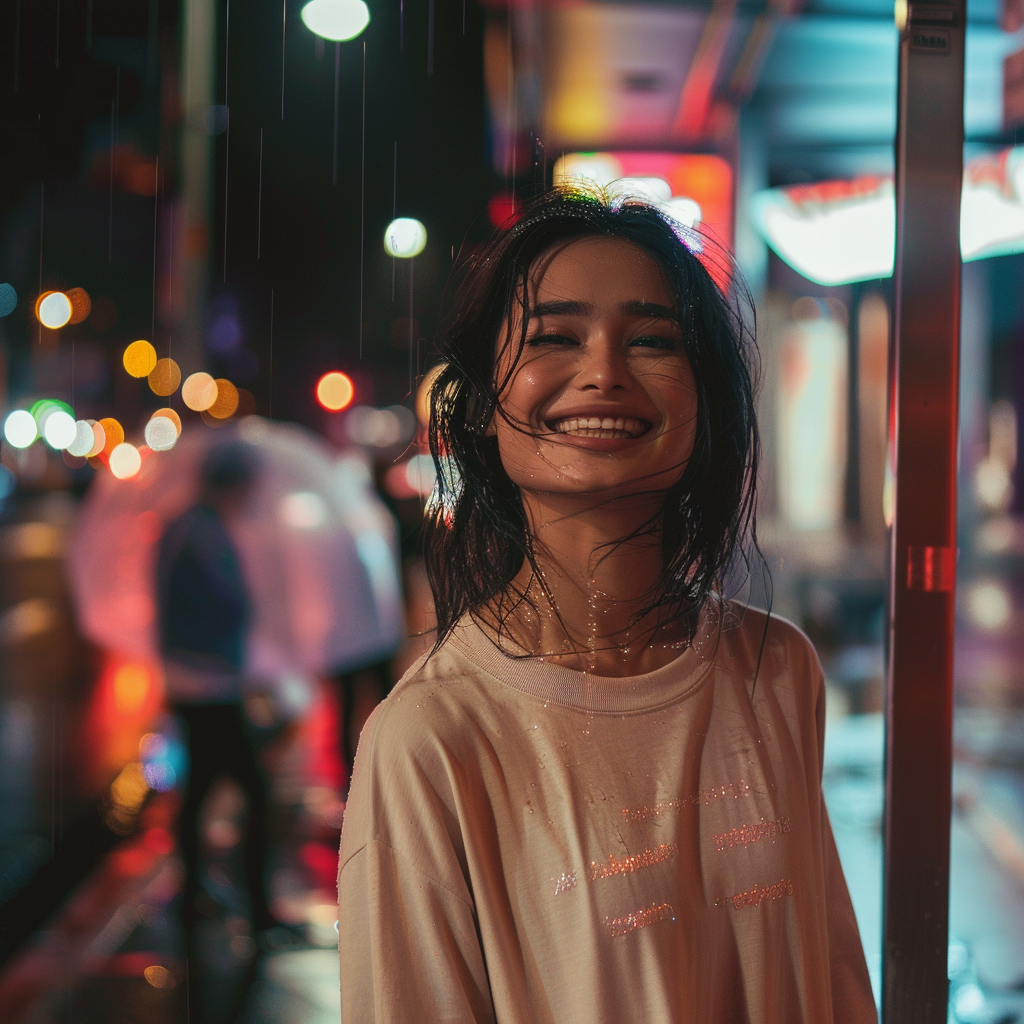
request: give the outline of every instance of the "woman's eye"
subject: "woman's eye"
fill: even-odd
[[[677,351],[682,348],[682,344],[681,340],[673,336],[651,335],[645,335],[632,339],[629,344],[629,347],[633,347],[652,348],[664,350]]]
[[[542,333],[535,336],[528,340],[527,344],[531,346],[553,345],[556,346],[569,346],[577,344],[576,340],[568,336],[555,333]]]

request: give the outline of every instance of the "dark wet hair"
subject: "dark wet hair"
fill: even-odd
[[[738,566],[747,573],[751,548],[756,551],[754,491],[760,450],[754,403],[758,364],[749,297],[722,248],[640,200],[610,198],[604,192],[561,188],[546,193],[530,203],[513,226],[501,231],[464,263],[453,299],[453,310],[437,341],[444,366],[432,390],[428,443],[439,473],[425,523],[425,562],[436,606],[438,647],[464,613],[488,612],[501,630],[509,613],[528,597],[511,586],[525,559],[539,575],[520,493],[503,468],[495,438],[484,433],[493,415],[503,415],[498,399],[522,353],[530,318],[528,285],[537,260],[553,248],[587,236],[621,239],[639,246],[657,261],[674,296],[685,351],[694,373],[698,395],[698,420],[693,451],[679,482],[666,492],[661,512],[639,532],[660,532],[663,571],[642,615],[658,607],[660,620],[682,620],[692,641],[702,606]],[[512,371],[496,381],[497,349],[513,345]],[[523,320],[513,338],[510,315],[518,304]]]
[[[200,475],[203,486],[207,491],[222,492],[247,487],[256,477],[259,466],[258,454],[252,445],[237,439],[218,442],[206,452],[201,462]]]

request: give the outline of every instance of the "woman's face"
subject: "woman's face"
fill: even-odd
[[[606,499],[667,490],[680,479],[693,449],[698,407],[694,376],[686,358],[673,295],[656,260],[640,247],[620,239],[589,236],[552,249],[535,262],[528,289],[530,315],[524,350],[515,364],[522,321],[518,308],[511,319],[511,344],[501,335],[495,375],[499,385],[513,369],[499,396],[499,406],[489,430],[496,434],[502,463],[511,480],[525,492],[556,494],[590,494]]]

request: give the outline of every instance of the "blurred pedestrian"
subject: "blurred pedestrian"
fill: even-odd
[[[268,782],[253,742],[243,707],[243,662],[252,606],[238,554],[226,527],[243,513],[260,469],[254,447],[232,439],[212,446],[201,463],[199,501],[167,525],[160,542],[157,563],[157,599],[159,634],[168,701],[186,725],[190,767],[179,823],[180,846],[185,864],[183,915],[187,931],[195,925],[202,884],[200,813],[204,799],[219,776],[229,776],[243,789],[248,805],[244,863],[253,927],[257,934],[277,927],[269,905],[266,870],[269,803]]]

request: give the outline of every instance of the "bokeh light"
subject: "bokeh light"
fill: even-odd
[[[86,420],[78,420],[75,425],[75,438],[66,446],[66,451],[71,455],[77,457],[85,457],[91,453],[96,440],[93,428]]]
[[[412,258],[420,254],[425,247],[427,239],[426,228],[421,222],[413,218],[402,217],[393,220],[386,230],[384,240],[385,251],[391,256],[401,258]]]
[[[14,410],[7,418],[4,424],[4,436],[7,442],[16,448],[23,449],[28,447],[36,440],[38,433],[36,421],[33,415],[28,410]]]
[[[365,406],[357,406],[348,413],[345,422],[345,431],[349,439],[354,443],[373,447],[384,448],[407,444],[412,439],[416,429],[416,417],[411,411],[403,406],[393,406],[382,409]]]
[[[289,526],[295,529],[315,529],[323,525],[327,518],[327,508],[322,498],[313,492],[305,491],[289,493],[281,502],[280,513],[282,520]]]
[[[366,28],[370,19],[369,9],[363,0],[312,0],[301,9],[301,16],[304,23],[309,30],[322,38],[332,41],[345,41],[355,38]]]
[[[104,432],[104,441],[102,452],[110,456],[115,448],[124,442],[125,434],[123,427],[116,419],[107,417],[100,420],[99,424],[102,428]]]
[[[182,400],[187,407],[198,412],[208,410],[218,398],[218,386],[214,378],[208,373],[201,371],[192,374],[185,380],[182,386]]]
[[[41,324],[50,329],[58,329],[66,325],[71,318],[73,310],[67,295],[59,291],[51,291],[43,294],[37,304],[37,316]]]
[[[138,473],[141,466],[141,455],[138,449],[132,444],[122,442],[114,447],[110,453],[109,462],[109,468],[115,477],[123,480],[132,478]]]
[[[179,366],[173,359],[165,357],[158,360],[148,376],[148,382],[151,390],[158,396],[165,397],[172,395],[178,388],[181,382],[181,372]]]
[[[13,286],[8,283],[0,283],[0,317],[4,317],[13,312],[17,305],[17,293]]]
[[[167,451],[174,447],[178,438],[178,431],[173,421],[163,416],[154,416],[147,424],[144,432],[146,444],[155,451]]]
[[[86,458],[94,458],[104,451],[106,443],[106,435],[105,430],[101,423],[88,419],[87,423],[92,427],[94,440],[91,448],[86,454]]]
[[[487,205],[487,212],[490,223],[496,228],[510,228],[519,218],[519,204],[511,194],[503,192],[492,196]]]
[[[164,417],[171,421],[175,425],[176,435],[180,436],[182,428],[181,420],[177,412],[173,408],[165,407],[157,410],[153,413],[151,418]]]
[[[143,975],[146,981],[153,987],[159,989],[163,989],[173,987],[174,983],[174,977],[168,969],[161,965],[150,965],[145,968]]]
[[[74,324],[82,322],[90,315],[92,305],[90,297],[83,287],[75,287],[67,291],[66,295],[72,307],[72,311],[69,323]]]
[[[217,378],[215,382],[217,389],[217,396],[215,400],[206,411],[216,419],[226,419],[232,416],[238,408],[239,402],[238,390],[232,382],[224,378]]]
[[[131,714],[140,710],[149,694],[152,681],[150,672],[145,665],[136,663],[127,663],[118,668],[114,677],[114,697],[117,710],[124,714]]]
[[[316,395],[318,401],[324,409],[334,412],[343,410],[349,406],[354,398],[355,390],[353,383],[347,375],[339,371],[332,371],[322,376],[316,385]]]
[[[156,350],[150,342],[145,340],[137,340],[128,345],[123,355],[123,364],[126,371],[132,376],[138,378],[147,377],[154,371],[158,362]]]
[[[44,435],[47,420],[53,413],[61,410],[73,416],[73,411],[70,405],[57,399],[48,398],[39,400],[32,405],[29,410],[36,422],[39,435]]]
[[[77,425],[72,415],[62,409],[56,409],[47,416],[42,432],[45,440],[50,447],[56,450],[63,450],[67,448],[77,439]]]

